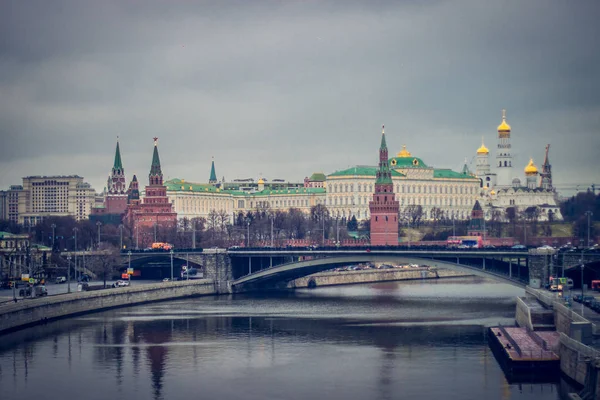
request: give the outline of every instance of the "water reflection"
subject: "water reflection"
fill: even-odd
[[[491,285],[484,294],[478,285],[470,298],[467,289],[473,282],[459,282],[454,285],[379,285],[254,296],[237,296],[229,298],[204,298],[155,304],[94,314],[5,335],[0,342],[0,385],[3,389],[3,398],[18,398],[22,392],[44,398],[47,394],[44,388],[52,387],[53,398],[139,398],[170,399],[204,397],[259,399],[266,398],[302,399],[306,398],[381,399],[405,398],[518,399],[562,399],[570,389],[564,384],[509,384],[487,346],[485,321],[514,317],[513,289]],[[5,373],[12,369],[12,381]]]

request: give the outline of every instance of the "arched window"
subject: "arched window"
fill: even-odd
[[[508,166],[507,161],[504,161],[504,167],[507,167]]]

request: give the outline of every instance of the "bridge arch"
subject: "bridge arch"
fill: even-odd
[[[236,279],[231,282],[232,290],[237,291],[251,290],[260,288],[279,287],[284,283],[309,275],[339,266],[362,263],[393,262],[400,264],[408,264],[431,265],[450,269],[478,276],[489,278],[519,287],[524,288],[527,284],[500,274],[467,265],[423,258],[399,255],[395,256],[370,254],[361,255],[349,255],[319,258],[278,265]]]

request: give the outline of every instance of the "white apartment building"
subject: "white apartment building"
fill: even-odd
[[[88,219],[96,195],[90,184],[84,182],[82,177],[75,175],[67,176],[34,176],[24,177],[22,188],[18,196],[18,223],[28,226],[33,226],[45,218],[71,216],[78,220]]]

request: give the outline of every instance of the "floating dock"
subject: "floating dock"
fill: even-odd
[[[488,340],[493,351],[509,380],[546,380],[551,381],[560,375],[560,359],[558,355],[559,333],[555,331],[529,331],[525,328],[500,326],[489,329]]]

